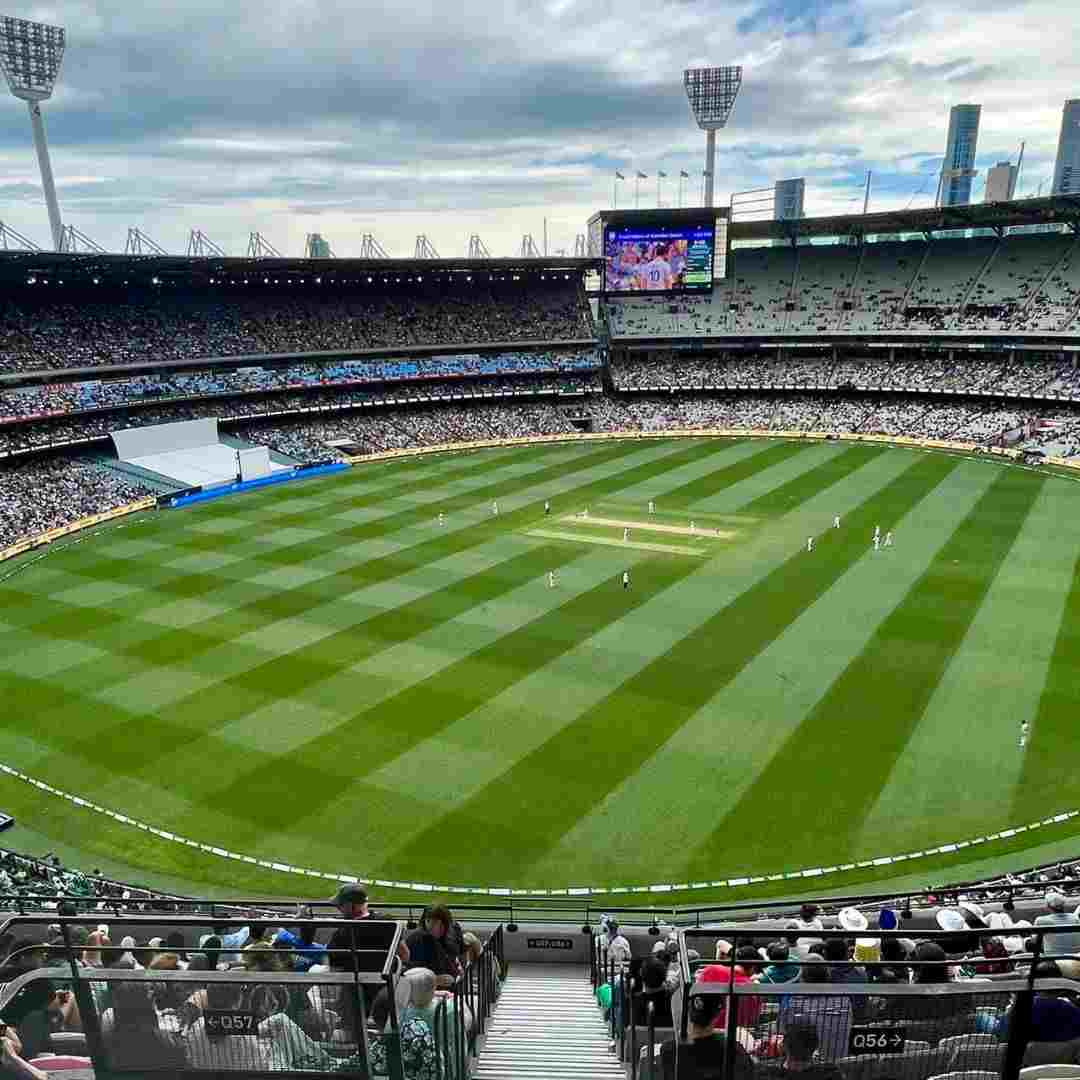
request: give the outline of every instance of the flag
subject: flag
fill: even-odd
[[[636,174],[636,179],[648,179],[648,175],[640,171],[639,170]]]
[[[618,180],[626,180],[625,176],[621,172],[617,171],[615,173],[615,178]]]
[[[680,177],[684,179],[688,179],[689,178],[689,174],[684,170],[680,170]]]
[[[662,171],[658,171],[658,175],[657,173],[658,178],[667,178],[667,174],[666,173]]]

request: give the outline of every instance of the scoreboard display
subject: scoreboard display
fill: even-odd
[[[603,235],[604,291],[608,293],[626,293],[673,294],[711,292],[713,284],[716,224],[714,215],[702,213],[696,220],[686,220],[685,214],[669,215],[660,213],[653,215],[633,214],[633,220],[606,221]]]

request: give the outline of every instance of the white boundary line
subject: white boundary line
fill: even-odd
[[[453,893],[502,897],[513,896],[583,896],[640,893],[655,894],[732,887],[783,880],[808,879],[855,870],[896,864],[966,849],[1072,819],[1080,814],[1080,810],[1069,810],[1041,820],[980,837],[941,845],[935,848],[843,864],[766,875],[742,876],[722,880],[625,886],[584,886],[534,890],[492,886],[482,887],[395,881],[319,871],[265,860],[187,838],[156,827],[57,788],[1,762],[0,771],[46,793],[165,840],[219,857],[274,871],[346,883],[361,883],[420,892]],[[485,441],[478,444],[451,444],[436,448],[390,452],[389,459],[412,456],[416,453],[458,451],[518,443],[534,443],[588,440],[565,435],[534,440]],[[82,535],[66,544],[49,543],[39,555],[21,563],[0,578],[2,583],[50,554],[105,532],[142,524],[146,518],[116,526],[82,531]],[[597,433],[593,438],[662,438],[719,435],[718,431],[680,430],[676,432]],[[847,437],[853,441],[879,442],[932,452],[967,449],[942,445],[929,447],[894,442],[886,437],[863,439]],[[778,434],[765,431],[724,431],[723,436],[749,435],[775,438]],[[807,437],[805,433],[784,433],[778,437]],[[975,460],[994,460],[988,455],[972,455]],[[354,462],[378,460],[375,455]]]
[[[743,886],[768,881],[808,879],[859,869],[873,868],[918,860],[938,854],[948,854],[996,840],[1005,839],[1046,826],[1062,823],[1080,815],[1080,810],[1071,810],[1031,823],[1006,829],[989,835],[945,844],[925,850],[875,858],[826,867],[817,867],[769,875],[741,876],[723,880],[606,887],[586,886],[551,889],[515,889],[495,886],[479,887],[377,879],[320,871],[261,859],[181,836],[133,818],[43,782],[4,763],[0,763],[0,771],[54,797],[172,843],[189,847],[220,858],[255,865],[262,869],[338,882],[359,883],[418,892],[459,893],[500,897],[515,896],[583,896],[640,893],[660,894],[673,892]]]

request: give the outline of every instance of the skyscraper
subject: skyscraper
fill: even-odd
[[[785,220],[798,219],[804,217],[805,178],[796,178],[776,181],[774,188],[774,220]]]
[[[1061,194],[1080,193],[1080,99],[1070,99],[1065,102],[1063,111],[1053,183],[1051,193],[1055,195]]]
[[[938,207],[970,204],[972,181],[976,174],[974,166],[982,105],[965,104],[954,106],[951,110],[945,155],[940,176],[937,203]]]
[[[999,162],[988,171],[984,200],[988,203],[1010,201],[1014,196],[1018,170],[1018,166],[1007,161]]]

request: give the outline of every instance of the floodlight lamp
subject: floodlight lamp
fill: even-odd
[[[741,66],[685,69],[684,74],[684,87],[698,126],[703,130],[716,130],[725,126],[741,86],[742,72]]]
[[[65,47],[65,31],[61,28],[8,16],[0,16],[0,64],[12,94],[18,98],[31,102],[41,102],[51,96],[60,67]]]

